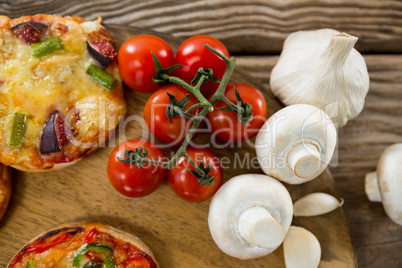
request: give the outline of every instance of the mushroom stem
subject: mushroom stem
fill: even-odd
[[[293,147],[289,153],[287,159],[288,164],[291,169],[295,175],[301,178],[307,178],[313,175],[320,167],[321,163],[321,159],[319,149],[315,146],[311,144],[300,142]]]
[[[246,210],[240,215],[239,220],[239,230],[241,237],[251,244],[264,248],[275,248],[279,246],[284,239],[286,234],[282,226],[272,216],[268,210],[262,207],[253,207]]]
[[[377,174],[376,172],[372,172],[365,175],[365,191],[367,196],[370,201],[375,202],[382,202],[382,199],[378,183],[377,178]]]

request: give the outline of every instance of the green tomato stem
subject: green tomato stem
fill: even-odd
[[[224,94],[226,87],[229,82],[230,77],[233,72],[235,68],[235,62],[236,62],[234,57],[227,58],[215,50],[208,48],[210,49],[219,56],[225,60],[226,64],[226,69],[222,79],[219,86],[217,90],[209,102],[209,106],[210,104],[212,108],[216,102],[225,98]],[[185,156],[187,160],[189,157],[186,152],[186,149],[192,138],[197,129],[208,112],[210,112],[210,107],[206,105],[202,110],[194,119],[192,127],[189,134],[187,135],[185,140],[176,153],[174,157],[170,161],[173,167],[181,156]],[[199,167],[192,161],[189,161],[193,166],[195,168],[199,171]],[[204,104],[200,101],[202,106]]]
[[[230,78],[235,68],[235,63],[236,61],[234,57],[227,58],[222,55],[227,65],[226,64],[226,69],[218,88],[215,93],[212,97],[210,101],[210,102],[213,106],[217,101],[221,100],[225,97],[224,94]]]
[[[195,104],[188,108],[185,112],[186,113],[188,113],[192,110],[196,108],[202,107],[206,107],[206,106],[200,103],[196,103],[198,104]]]
[[[203,177],[204,175],[205,177],[205,172],[200,168],[196,164],[189,156],[186,152],[184,155],[184,156],[191,165],[197,170],[198,174],[201,174],[199,175]]]
[[[205,74],[204,76],[203,74],[200,79],[197,84],[196,84],[194,88],[195,90],[200,92],[200,88],[201,86],[204,82],[206,78]]]
[[[236,113],[243,114],[244,112],[244,108],[237,105],[236,105],[229,100],[225,95],[223,95],[222,100],[223,101],[231,107],[231,108],[236,110],[238,112]]]
[[[162,76],[169,81],[183,87],[184,88],[190,92],[200,101],[201,105],[212,107],[212,106],[208,101],[201,93],[199,89],[199,88],[190,85],[183,80],[177,77],[171,76],[165,74],[165,75]],[[200,80],[200,82],[206,79],[203,76]],[[197,85],[199,84],[201,83],[197,83]]]
[[[187,119],[191,120],[194,116],[190,114],[186,111],[183,112],[181,109],[175,106],[173,107],[172,107],[174,111],[178,113],[181,116],[186,118]]]

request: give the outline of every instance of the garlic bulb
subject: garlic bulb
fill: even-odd
[[[284,251],[284,256],[286,268],[315,268],[319,265],[321,257],[321,247],[319,242],[317,238],[311,232],[304,228],[295,226],[291,226],[289,230],[283,243]]]
[[[339,201],[338,199],[331,195],[324,193],[319,192],[315,193],[309,194],[301,198],[294,203],[294,216],[306,216],[304,217],[313,216],[317,216],[325,214],[331,212],[339,207],[343,206],[343,200]]]
[[[362,111],[369,86],[369,77],[365,60],[357,50],[353,48],[358,38],[332,29],[322,29],[313,31],[301,31],[290,34],[286,39],[279,59],[271,74],[270,85],[273,92],[285,105],[298,104],[302,103],[317,106],[326,112],[339,127],[344,126],[351,119],[355,117]]]

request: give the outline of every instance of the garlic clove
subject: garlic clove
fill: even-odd
[[[317,238],[311,232],[304,228],[295,226],[291,226],[289,230],[283,243],[285,264],[287,268],[315,268],[319,265],[321,257],[321,249],[320,244]]]
[[[315,193],[309,194],[301,198],[294,203],[294,216],[306,216],[304,217],[313,216],[317,216],[325,214],[330,212],[343,205],[343,199],[339,200],[333,196],[325,193]]]

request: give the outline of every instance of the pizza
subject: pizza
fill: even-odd
[[[65,17],[49,15],[36,15],[11,19],[5,16],[0,16],[0,162],[24,171],[44,171],[57,169],[73,164],[95,150],[111,137],[119,121],[126,114],[126,106],[121,79],[115,59],[117,54],[113,46],[114,40],[102,24],[101,17],[94,21],[87,21],[79,17]]]
[[[61,267],[108,268],[121,268],[125,267],[130,268],[157,268],[158,264],[150,248],[137,237],[131,234],[122,231],[108,225],[96,222],[83,222],[81,223],[68,223],[48,231],[40,235],[29,242],[14,256],[8,265],[7,268]]]
[[[1,164],[0,165],[0,220],[1,220],[7,208],[9,201],[11,193],[11,173],[10,168],[7,167]]]

